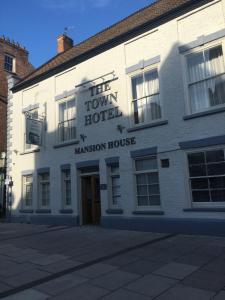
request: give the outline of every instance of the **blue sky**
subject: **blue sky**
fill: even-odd
[[[68,35],[72,37],[76,44],[127,16],[141,8],[150,4],[155,1],[149,0],[10,0],[1,0],[0,21],[0,36],[4,35],[20,43],[26,47],[30,54],[30,62],[36,67],[38,67],[56,54],[56,42],[57,36],[63,32],[65,27],[69,27],[69,31]]]

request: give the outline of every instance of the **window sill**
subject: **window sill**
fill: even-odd
[[[137,215],[164,215],[164,211],[159,210],[153,211],[141,211],[137,210],[139,211],[133,211],[132,214]]]
[[[184,120],[188,120],[200,117],[202,117],[210,115],[219,113],[224,112],[225,112],[225,107],[219,107],[221,108],[217,108],[202,112],[196,113],[189,115],[184,116],[183,119]]]
[[[51,212],[51,210],[49,209],[38,209],[34,212],[42,214],[50,214]]]
[[[203,208],[198,207],[200,208],[186,208],[182,210],[185,212],[225,212],[225,207],[219,207],[215,208],[215,207],[213,208],[214,207],[209,208],[211,207],[204,207],[206,208],[202,207]]]
[[[123,210],[121,209],[107,209],[106,212],[108,214],[123,214]]]
[[[134,127],[130,128],[127,129],[127,132],[132,132],[146,129],[160,126],[166,125],[168,124],[168,120],[163,120],[159,121],[152,123],[147,124]]]
[[[72,140],[74,141],[70,141],[63,143],[58,144],[53,146],[53,148],[57,149],[58,148],[66,147],[67,146],[79,144],[79,140]]]
[[[22,213],[33,213],[33,209],[20,209],[19,212]]]
[[[32,153],[40,152],[40,151],[39,147],[38,149],[34,149],[27,151],[23,151],[25,152],[20,153],[20,155],[24,155]]]
[[[62,214],[72,214],[73,212],[73,210],[71,209],[61,209],[59,212]]]

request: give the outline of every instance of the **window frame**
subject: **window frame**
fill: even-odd
[[[137,127],[150,124],[153,124],[163,120],[164,118],[164,112],[163,108],[161,84],[160,71],[160,63],[156,63],[141,69],[135,70],[135,71],[128,74],[129,86],[129,101],[130,121],[130,127]],[[140,122],[136,124],[135,123],[133,104],[134,101],[138,101],[137,99],[133,99],[132,86],[132,79],[137,76],[142,75],[144,78],[144,74],[151,71],[155,71],[153,70],[157,70],[158,76],[159,89],[159,93],[150,95],[151,96],[144,96],[138,99],[144,99],[155,95],[159,95],[159,100],[161,111],[161,117],[157,119],[153,120],[145,120],[144,122]],[[146,112],[145,110],[144,118],[146,119]],[[144,81],[143,84],[144,86]]]
[[[109,199],[109,207],[113,209],[120,209],[122,208],[121,197],[122,199],[121,190],[121,183],[120,168],[119,163],[117,164],[107,165],[108,181],[109,191],[108,189]],[[119,202],[116,204],[114,204],[113,199],[114,198],[113,191],[113,178],[119,178],[120,183],[119,186],[120,190],[120,194],[115,196],[119,198]],[[116,168],[114,167],[118,168],[118,172],[114,173],[112,172],[112,168]]]
[[[191,183],[191,179],[189,170],[189,166],[188,155],[191,154],[202,152],[213,151],[219,150],[223,150],[224,152],[224,157],[225,155],[225,147],[223,146],[210,146],[212,147],[207,147],[194,149],[186,151],[185,152],[186,160],[186,164],[187,166],[186,171],[188,191],[189,202],[191,207],[196,208],[211,208],[220,207],[224,208],[225,206],[225,201],[223,202],[219,201],[221,202],[214,201],[216,202],[211,201],[205,202],[194,202],[193,200]],[[205,178],[209,178],[211,176],[208,176]],[[221,177],[223,176],[222,174]]]
[[[77,133],[78,126],[77,125],[77,99],[75,95],[76,94],[73,94],[57,101],[56,103],[57,107],[57,111],[56,126],[57,130],[55,131],[57,132],[56,141],[57,144],[67,144],[65,143],[76,141],[77,139],[78,134]],[[60,134],[59,125],[64,122],[71,121],[73,121],[74,119],[75,127],[75,137],[70,139],[67,139],[62,141],[60,138]],[[60,117],[60,105],[64,103],[66,103],[66,111],[67,109],[67,103],[73,100],[75,103],[75,107],[74,105],[75,111],[75,118],[73,119],[66,120],[62,122],[59,121]]]
[[[12,55],[7,53],[4,53],[4,71],[11,73],[16,73],[16,60],[15,56]],[[12,69],[10,70],[9,71],[6,67],[5,69],[6,64],[10,65],[7,61],[6,63],[6,59],[8,56],[11,60],[12,58]]]
[[[61,169],[61,199],[62,207],[63,209],[67,209],[72,207],[72,183],[71,172],[71,168],[67,168],[65,169]],[[67,205],[66,200],[66,187],[65,183],[66,181],[70,181],[70,203],[71,204]],[[67,172],[65,171],[70,171],[70,178],[68,179],[64,177],[64,172]]]
[[[22,208],[25,209],[31,209],[33,208],[34,192],[34,176],[32,173],[30,174],[23,175],[22,173],[22,198],[21,196],[22,200]],[[26,177],[30,177],[32,178],[31,187],[31,205],[26,205],[26,201],[25,192],[26,192],[25,187],[29,185],[30,185],[30,183],[26,183],[25,180]]]
[[[191,99],[189,90],[189,86],[191,85],[189,82],[188,74],[189,70],[188,68],[187,57],[192,54],[195,54],[204,52],[210,49],[215,48],[219,46],[222,46],[224,65],[225,67],[225,42],[224,38],[217,40],[194,48],[186,51],[182,55],[181,53],[182,59],[183,70],[185,70],[185,72],[183,72],[184,84],[185,104],[185,109],[186,115],[194,115],[199,113],[199,114],[212,111],[216,109],[225,108],[225,103],[217,105],[211,106],[200,111],[192,112],[191,103]],[[219,75],[214,76],[200,81],[196,81],[196,82],[191,84],[195,84],[199,82],[204,82],[210,79],[210,78],[214,78],[220,76],[224,74],[225,76],[225,72],[224,72]]]
[[[49,209],[51,205],[51,192],[50,187],[51,189],[50,178],[50,171],[45,171],[47,172],[39,173],[38,174],[38,203],[40,208],[43,209]],[[42,187],[41,187],[43,183],[48,183],[49,185],[49,194],[48,205],[43,205],[42,192]],[[49,179],[47,180],[43,180],[39,179],[45,174],[48,174],[49,175]]]
[[[133,159],[133,167],[134,185],[135,204],[135,209],[138,211],[161,211],[162,207],[161,191],[160,186],[160,175],[159,160],[157,155],[147,155],[149,156],[145,156],[134,158]],[[150,173],[158,173],[158,181],[159,191],[160,203],[159,205],[155,205],[141,206],[138,204],[137,182],[137,176],[135,175],[142,174],[148,174]],[[155,158],[157,163],[157,169],[146,170],[138,171],[136,169],[136,161],[140,160],[144,160],[151,159],[151,158]],[[147,197],[149,196],[148,194]]]

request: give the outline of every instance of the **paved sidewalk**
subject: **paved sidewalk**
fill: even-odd
[[[12,300],[72,299],[85,300],[93,300],[97,299],[112,300],[119,299],[140,300],[155,299],[160,300],[181,299],[202,300],[213,299],[217,300],[225,299],[225,238],[219,237],[174,235],[128,231],[110,230],[99,227],[79,227],[75,228],[27,225],[23,224],[6,224],[0,223],[0,298]]]

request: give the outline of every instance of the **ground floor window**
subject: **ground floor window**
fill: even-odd
[[[157,157],[155,156],[150,156],[152,157],[148,157],[135,160],[135,168],[136,186],[137,206],[140,207],[159,207],[160,205],[160,192],[159,181],[158,168]]]
[[[47,172],[39,174],[38,179],[39,183],[38,181],[39,203],[42,208],[44,208],[49,207],[50,203],[50,176],[49,172]]]
[[[32,207],[32,202],[33,184],[33,176],[31,175],[25,175],[27,176],[22,176],[22,190],[23,206],[27,208],[28,207]]]
[[[71,172],[69,168],[68,169],[62,170],[62,203],[63,207],[67,207],[71,206]]]
[[[109,166],[110,176],[111,195],[111,206],[115,208],[117,208],[121,207],[121,193],[120,180],[119,165],[118,165]]]
[[[192,197],[192,201],[195,203],[212,203],[225,202],[225,160],[224,149],[218,149],[216,150],[210,150],[194,152],[188,154],[189,174],[190,185]]]

